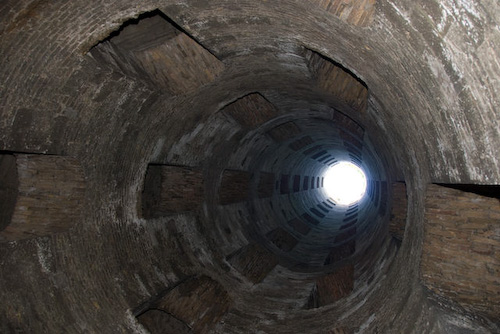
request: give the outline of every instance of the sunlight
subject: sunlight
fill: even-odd
[[[365,175],[362,169],[350,162],[344,161],[338,163],[331,167],[325,175],[324,184],[324,188],[328,196],[331,197],[334,202],[341,205],[349,205],[359,201],[365,194],[367,184]]]

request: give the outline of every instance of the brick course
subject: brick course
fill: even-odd
[[[170,314],[165,311],[156,309],[151,309],[142,314],[137,317],[138,321],[152,334],[163,334],[167,333],[186,334],[191,334],[192,332],[190,328],[187,324]]]
[[[368,89],[354,76],[338,65],[319,54],[313,51],[308,50],[306,56],[309,61],[309,67],[315,78],[319,87],[330,94],[359,112],[363,112],[366,111],[368,95]]]
[[[313,139],[309,136],[305,136],[301,138],[300,138],[293,142],[289,144],[289,146],[292,150],[297,151],[301,149],[314,143]]]
[[[274,192],[275,182],[275,177],[274,173],[260,172],[260,176],[259,180],[258,189],[257,188],[259,198],[265,198],[270,197],[272,196]]]
[[[261,95],[257,93],[253,93],[243,97],[230,104],[223,109],[223,111],[232,117],[243,127],[247,129],[252,129],[257,127],[269,120],[279,115],[278,110],[268,101]]]
[[[227,257],[228,262],[244,276],[249,280],[255,284],[261,282],[278,263],[278,258],[265,248],[257,244],[250,244],[243,247]]]
[[[293,138],[297,136],[301,133],[301,129],[293,122],[287,122],[275,127],[275,128],[271,129],[268,133],[271,138],[277,142],[282,142]]]
[[[140,67],[139,71],[149,78],[154,86],[160,87],[174,95],[186,94],[213,81],[224,69],[224,65],[204,47],[169,22],[160,12],[156,11],[156,15],[142,19],[135,23],[129,25],[125,24],[117,36],[110,39],[109,43],[113,44],[115,52],[119,57],[113,57],[112,61],[117,61],[120,68],[124,67],[120,62],[126,61],[126,68],[131,62],[136,67]]]
[[[405,228],[406,222],[407,208],[408,204],[406,190],[406,184],[401,182],[397,182],[392,184],[392,193],[393,199],[392,203],[390,219],[389,224],[389,232],[392,236],[401,241],[403,239]]]
[[[352,292],[354,285],[354,266],[348,265],[340,268],[330,274],[321,277],[316,280],[316,285],[312,292],[307,305],[306,308],[316,308],[328,305],[348,296]]]
[[[18,189],[8,188],[6,195],[8,200],[2,204],[7,206],[6,213],[2,218],[0,226],[4,227],[0,234],[0,241],[11,241],[48,235],[69,230],[73,225],[82,221],[82,215],[86,185],[81,167],[76,159],[69,157],[38,155],[17,154],[4,157],[0,156],[2,166],[8,165],[6,169],[2,167],[1,173],[6,172],[1,177],[0,183],[13,186],[17,183]],[[12,198],[12,194],[17,196]]]
[[[181,166],[157,165],[149,165],[146,174],[142,198],[142,213],[144,217],[149,218],[158,217],[175,213],[190,211],[194,211],[200,206],[204,199],[204,185],[203,176],[201,170],[196,168]]]
[[[426,193],[425,212],[425,233],[421,265],[422,282],[431,290],[443,296],[453,299],[467,308],[497,319],[500,312],[500,205],[499,199],[482,196],[472,193],[437,185],[429,185]]]
[[[282,251],[287,252],[293,249],[298,242],[298,240],[296,239],[289,233],[285,230],[281,228],[278,228],[271,231],[266,235],[269,240],[277,247],[282,250]]]
[[[373,20],[373,15],[375,14],[376,6],[376,0],[309,0],[329,12],[335,15],[344,21],[353,25],[364,27],[370,25]]]
[[[207,276],[201,276],[181,283],[170,291],[156,303],[155,308],[163,311],[190,326],[194,333],[200,334],[209,332],[217,323],[228,310],[231,304],[231,299],[227,292],[221,284]]]
[[[221,184],[219,190],[219,203],[223,205],[228,204],[240,202],[247,200],[249,195],[249,190],[251,175],[250,173],[243,171],[225,170],[222,175]]]

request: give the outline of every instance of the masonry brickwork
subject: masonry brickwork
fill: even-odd
[[[328,92],[339,99],[343,103],[347,104],[359,112],[365,112],[367,105],[368,89],[355,77],[340,66],[335,64],[318,53],[308,50],[306,56],[309,60],[309,66],[316,79],[318,86],[322,89]]]
[[[224,108],[223,111],[232,117],[243,127],[247,129],[252,129],[257,127],[279,115],[279,111],[268,101],[261,95],[257,93],[253,93],[237,100]]]
[[[389,232],[392,236],[400,241],[403,239],[405,229],[407,214],[407,209],[408,203],[407,196],[406,187],[405,183],[401,182],[397,182],[392,184],[392,193],[393,199],[391,208],[391,212],[389,226]]]
[[[472,193],[437,185],[429,185],[426,193],[425,210],[425,233],[421,266],[421,272],[423,283],[430,289],[438,294],[452,299],[468,308],[489,316],[494,319],[500,314],[500,202],[498,198],[485,197]]]
[[[2,218],[0,237],[0,241],[12,241],[48,235],[69,230],[74,224],[81,223],[83,210],[86,185],[83,173],[80,165],[76,159],[68,157],[41,155],[18,154],[14,155],[0,156],[0,169],[2,173],[0,183],[7,184],[6,191],[7,201],[1,204],[7,206]],[[17,189],[11,187],[17,185]]]
[[[229,309],[232,301],[227,292],[221,284],[207,276],[202,276],[189,279],[176,286],[160,299],[154,303],[153,309],[163,311],[165,314],[159,315],[156,311],[152,314],[145,313],[146,317],[139,318],[147,327],[156,328],[159,322],[165,323],[170,327],[163,327],[162,331],[156,333],[165,333],[169,329],[178,329],[185,332],[187,327],[182,325],[182,323],[186,324],[189,328],[193,330],[188,333],[202,334],[206,333],[213,329],[220,319]]]
[[[203,176],[200,169],[182,166],[156,165],[150,165],[146,174],[142,196],[142,214],[147,218],[153,218],[180,212],[193,211],[199,208],[204,199],[204,187]]]
[[[241,202],[247,200],[249,197],[249,192],[250,180],[252,175],[249,173],[244,171],[226,170],[223,172],[219,191],[219,201],[222,205]]]
[[[376,0],[363,0],[359,1],[349,0],[309,0],[314,3],[340,18],[342,20],[354,25],[363,27],[371,24],[376,8]]]
[[[249,244],[227,257],[228,262],[244,276],[253,283],[260,283],[278,263],[278,258],[264,247],[257,244]]]

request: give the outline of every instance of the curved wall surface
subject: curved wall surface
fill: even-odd
[[[499,333],[500,243],[498,237],[500,165],[499,67],[500,9],[496,1],[315,0],[239,1],[42,1],[16,0],[0,4],[0,287],[0,332],[102,333]],[[323,183],[327,170],[342,160],[361,166],[367,177],[367,192],[359,202],[342,207],[326,194]]]

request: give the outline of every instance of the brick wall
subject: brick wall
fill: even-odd
[[[373,16],[375,12],[376,0],[309,0],[329,12],[335,15],[344,21],[353,25],[364,27],[370,25],[373,20]]]
[[[438,84],[447,78],[428,71],[429,58],[424,57],[426,45],[439,43],[441,38],[430,40],[419,31],[434,31],[434,18],[425,16],[436,7],[421,8],[422,3],[402,2],[380,6],[380,29],[353,29],[318,8],[309,12],[302,1],[287,1],[278,6],[269,1],[237,3],[232,1],[171,1],[75,1],[60,3],[47,1],[9,0],[2,7],[0,25],[5,28],[0,52],[6,64],[1,70],[2,85],[0,143],[3,149],[52,150],[73,154],[81,159],[94,190],[87,199],[92,205],[81,228],[72,235],[2,246],[2,300],[10,300],[2,308],[1,331],[70,332],[87,331],[101,333],[133,331],[125,312],[145,287],[151,294],[161,289],[177,274],[198,257],[218,254],[207,221],[178,221],[179,225],[194,227],[176,235],[164,229],[164,221],[143,223],[131,214],[139,179],[149,158],[161,143],[167,147],[198,119],[257,86],[268,90],[280,83],[287,86],[287,94],[301,93],[308,100],[307,78],[287,62],[297,57],[297,33],[312,46],[339,57],[339,61],[353,68],[370,82],[377,98],[372,100],[377,111],[371,118],[387,129],[387,137],[371,128],[381,142],[401,153],[402,168],[422,176],[459,178],[474,174],[475,180],[498,179],[499,173],[495,170],[497,139],[481,135],[495,132],[494,83],[474,84],[489,68],[491,73],[499,73],[492,57],[487,56],[495,50],[484,42],[476,52],[468,47],[475,62],[464,62],[457,58],[464,47],[454,17],[447,16],[452,26],[440,52],[430,59],[438,70],[444,65],[450,75],[451,68],[465,69],[463,83],[477,99],[467,99],[468,91],[429,89],[421,91],[412,87],[448,87]],[[118,28],[124,20],[161,5],[197,36],[223,55],[232,73],[208,89],[185,99],[151,95],[132,79],[106,69],[85,54],[88,47]],[[287,312],[278,306],[274,309],[259,299],[249,299],[242,309],[252,310],[253,314],[242,313],[241,318],[248,321],[250,328],[231,326],[227,332],[256,330],[286,332],[284,325],[289,322],[298,333],[320,323],[325,330],[332,327],[337,318],[325,313],[287,318]],[[385,315],[394,316],[395,332],[401,322],[410,320],[408,326],[428,318],[410,315],[408,310],[420,312],[418,295],[400,311],[395,303],[413,287],[412,274],[397,284],[376,293],[393,292],[386,303],[371,299],[360,310],[345,306],[353,313],[338,326],[355,319],[361,322],[371,316],[364,311],[376,311],[376,323],[387,324]],[[388,276],[389,285],[399,273],[414,273],[415,252],[407,251]],[[498,31],[491,21],[482,20],[492,4],[479,8],[479,26],[466,30],[488,36]],[[452,130],[447,122],[455,116],[465,117],[473,134],[459,124]],[[222,277],[226,268],[216,262],[212,267],[203,259],[203,267]],[[460,139],[470,135],[473,143],[477,150],[460,150]],[[403,18],[410,12],[412,21],[421,23],[423,29],[409,30]],[[420,244],[420,224],[408,224],[413,227],[411,243]],[[46,256],[50,273],[38,263],[38,249]],[[400,110],[415,110],[414,117],[397,117]],[[239,232],[239,221],[230,220],[235,235]],[[234,286],[235,293],[246,293],[245,286]],[[178,235],[184,238],[177,248],[174,241]],[[448,101],[460,102],[460,106],[450,107]],[[283,96],[283,106],[293,102]],[[417,181],[415,194],[420,195],[420,185]],[[449,50],[453,59],[443,59]],[[459,93],[465,94],[465,99],[456,99]],[[327,107],[319,101],[314,106]],[[141,275],[144,283],[135,281]]]
[[[393,196],[391,212],[389,224],[389,232],[392,236],[401,241],[403,238],[405,229],[408,201],[407,202],[406,184],[402,182],[397,182],[392,184],[392,194]]]
[[[15,210],[18,193],[19,182],[17,172],[16,159],[14,155],[2,154],[4,155],[0,155],[0,231],[4,230],[11,222],[12,216]]]
[[[249,195],[249,189],[251,174],[247,172],[243,171],[225,170],[222,175],[221,184],[219,190],[219,203],[223,205],[226,204],[241,202],[247,200]]]
[[[243,127],[248,129],[252,129],[279,115],[278,110],[268,101],[261,95],[257,93],[255,93],[243,97],[230,104],[222,110],[233,118]]]
[[[280,189],[280,194],[288,194],[290,191],[290,175],[284,174],[280,176],[281,177],[279,185]]]
[[[448,297],[468,308],[497,319],[500,312],[500,203],[498,199],[436,185],[429,185],[426,193],[425,212],[425,233],[421,265],[422,282],[431,290],[443,296]]]
[[[299,218],[293,218],[292,220],[288,221],[288,225],[294,230],[303,235],[307,235],[311,229],[311,228],[309,225]]]
[[[181,33],[167,42],[156,47],[137,52],[136,56],[139,62],[150,75],[160,84],[174,94],[184,94],[194,90],[212,81],[223,71],[224,67],[221,62],[194,40],[184,33]]]
[[[253,283],[260,283],[278,263],[277,257],[265,248],[257,244],[250,244],[243,247],[234,253],[228,256],[227,259],[230,264],[244,276]]]
[[[285,252],[287,252],[293,249],[298,242],[298,240],[296,239],[289,233],[285,230],[281,228],[277,228],[267,233],[266,237],[277,247],[281,250]]]
[[[85,182],[81,166],[74,158],[56,156],[19,154],[17,155],[0,156],[0,185],[8,186],[1,192],[3,202],[1,207],[6,209],[2,216],[2,221],[0,225],[3,229],[0,233],[0,241],[10,241],[40,236],[44,236],[68,230],[76,223],[81,222],[85,191]],[[12,188],[17,184],[17,190]]]
[[[350,334],[355,333],[355,330],[349,328],[343,327],[337,327],[339,328],[335,328],[328,331],[328,334]]]
[[[117,36],[110,39],[110,43],[116,45],[115,51],[120,54],[119,58],[113,57],[121,61],[128,58],[146,74],[155,86],[160,87],[174,95],[185,94],[213,81],[224,69],[224,65],[213,55],[209,51],[171,23],[159,10],[146,15],[154,16],[131,21],[135,24],[125,24]]]
[[[355,253],[356,247],[356,241],[353,239],[348,242],[332,248],[326,259],[324,264],[327,265],[335,263],[350,256]]]
[[[293,122],[288,122],[280,125],[270,130],[268,133],[271,138],[277,142],[282,142],[292,138],[295,137],[301,133],[301,131],[299,127]]]
[[[200,334],[209,332],[217,323],[228,310],[231,304],[231,300],[227,292],[221,284],[207,276],[201,276],[181,283],[153,304],[154,309],[159,310],[164,312],[164,314],[146,312],[143,316],[138,318],[146,327],[155,328],[160,323],[166,323],[170,326],[180,330],[178,333],[186,332],[186,326],[181,325],[185,323],[192,329],[192,332]],[[161,331],[151,333],[165,333],[168,328],[160,328]]]
[[[332,118],[339,128],[344,129],[346,129],[341,131],[343,132],[347,132],[344,130],[347,130],[352,133],[356,135],[360,140],[362,140],[364,135],[364,129],[360,125],[350,118],[342,113],[337,111],[336,111],[332,113]]]
[[[305,147],[314,143],[313,139],[309,136],[305,136],[301,138],[300,138],[293,142],[289,144],[289,146],[292,150],[297,151]]]
[[[332,273],[321,277],[316,280],[316,284],[307,303],[306,308],[318,308],[330,304],[347,296],[352,292],[354,285],[354,266],[348,265],[338,269]]]
[[[349,132],[345,131],[342,127],[339,130],[340,139],[341,138],[346,142],[347,142],[352,146],[356,148],[358,152],[362,152],[361,151],[363,147],[363,142],[357,137]],[[357,154],[361,156],[361,153]]]
[[[182,212],[196,210],[204,200],[204,185],[203,176],[201,170],[195,168],[179,166],[157,165],[150,165],[146,173],[142,198],[142,208],[144,217],[149,218]]]
[[[271,197],[274,192],[275,182],[275,175],[272,173],[261,172],[260,175],[258,187],[257,192],[258,190],[258,197],[260,198],[264,198]]]
[[[165,311],[156,309],[151,309],[142,314],[137,317],[138,321],[152,334],[167,334],[171,333],[180,334],[191,334],[192,332],[190,328],[187,324],[170,314]]]
[[[316,52],[308,50],[306,56],[309,62],[309,67],[315,78],[319,87],[330,94],[357,111],[364,112],[367,106],[368,90],[359,80],[340,66],[335,64],[331,61]]]
[[[379,214],[380,216],[384,216],[386,214],[387,208],[388,190],[388,186],[387,181],[380,181],[380,195],[379,210]]]

